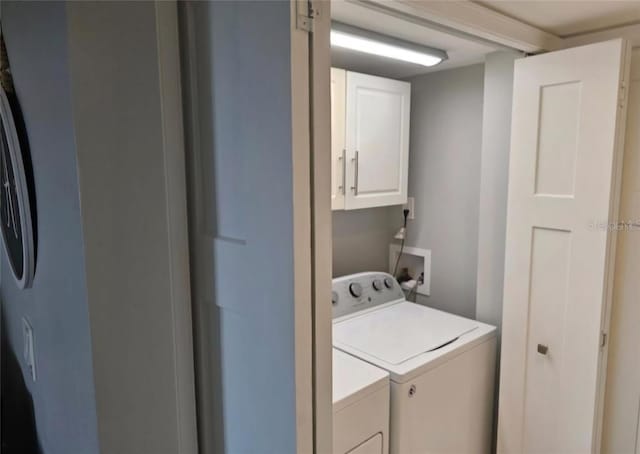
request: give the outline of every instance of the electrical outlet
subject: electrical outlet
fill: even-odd
[[[23,324],[23,340],[24,350],[23,354],[26,366],[33,381],[36,381],[35,349],[33,328],[27,319],[23,318],[22,320]]]
[[[413,197],[409,197],[407,198],[407,202],[403,207],[403,209],[408,209],[409,211],[408,219],[411,220],[415,219],[415,198]]]

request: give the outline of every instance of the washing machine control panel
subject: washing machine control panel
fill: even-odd
[[[333,318],[339,317],[394,301],[406,298],[397,281],[389,273],[373,272],[366,272],[341,277],[333,279],[332,290],[332,300]]]

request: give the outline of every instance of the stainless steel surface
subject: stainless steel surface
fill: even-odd
[[[342,155],[339,159],[343,160],[342,161],[343,172],[342,177],[342,183],[340,187],[338,188],[342,190],[342,194],[346,194],[346,149],[342,149]]]
[[[359,155],[359,151],[356,150],[355,154],[355,158],[352,159],[354,162],[355,167],[354,172],[354,184],[351,188],[354,192],[355,195],[358,195],[358,179]]]

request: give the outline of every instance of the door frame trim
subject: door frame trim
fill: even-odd
[[[330,92],[330,2],[291,1],[291,36],[292,131],[294,206],[294,264],[295,326],[297,453],[321,453],[332,452],[333,443],[332,430],[332,322],[330,301],[332,252],[331,243],[331,159]],[[311,13],[311,32],[298,27],[298,15]]]
[[[603,306],[601,332],[608,336],[605,345],[601,346],[598,364],[596,406],[593,445],[601,449],[604,423],[604,412],[606,388],[607,369],[609,342],[609,336],[615,278],[617,231],[609,232],[607,240],[607,249],[605,261],[606,271],[603,298],[604,302]],[[616,125],[614,151],[613,174],[612,178],[613,186],[611,190],[611,204],[609,218],[614,221],[618,219],[620,206],[622,187],[622,175],[625,147],[625,137],[627,118],[628,94],[628,87],[630,78],[631,60],[631,43],[623,38],[622,77],[621,86],[619,90],[620,107],[619,120]]]
[[[182,105],[182,96],[177,1],[155,2],[156,19],[160,108],[162,127],[162,139],[166,188],[165,199],[167,218],[167,235],[169,258],[169,273],[170,299],[173,316],[173,358],[176,366],[175,373],[176,428],[180,453],[198,454],[195,386],[194,355],[192,323],[188,225],[187,220],[186,172]]]
[[[311,209],[312,205],[311,192],[311,162],[310,95],[309,34],[304,30],[297,27],[298,11],[304,6],[293,0],[290,4],[291,18],[291,95],[293,214],[294,307],[296,411],[296,452],[301,453],[314,453],[313,442],[314,421],[313,394],[313,335],[312,292]]]
[[[314,446],[317,453],[333,452],[333,415],[332,376],[332,308],[331,304],[332,258],[331,159],[331,69],[330,40],[331,18],[330,12],[331,2],[313,1],[314,19],[314,32],[310,35],[311,97],[311,153],[312,171],[311,175],[312,233],[313,337],[314,423]]]

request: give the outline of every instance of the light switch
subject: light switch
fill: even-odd
[[[25,363],[31,377],[34,382],[36,381],[35,349],[33,328],[27,319],[23,318],[22,320],[23,324],[23,338],[24,350],[23,354]]]

